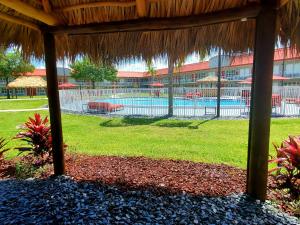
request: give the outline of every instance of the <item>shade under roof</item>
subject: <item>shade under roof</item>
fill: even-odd
[[[82,25],[120,21],[151,20],[157,18],[168,18],[198,15],[204,15],[229,9],[241,9],[260,5],[260,0],[136,0],[52,0],[45,0],[41,1],[35,0],[0,0],[0,44],[7,45],[14,44],[22,47],[26,56],[43,57],[43,44],[42,33],[38,30],[47,24],[51,27],[61,26],[66,27],[74,25]],[[182,58],[193,52],[207,52],[219,46],[226,52],[239,52],[248,50],[253,48],[254,40],[255,22],[252,18],[243,22],[239,21],[187,29],[177,30],[126,32],[118,32],[102,34],[74,35],[58,34],[56,38],[57,44],[57,56],[61,58],[65,55],[73,59],[76,55],[85,54],[94,59],[106,60],[112,62],[125,59],[138,58],[147,59],[160,56],[167,55],[174,59]],[[291,45],[300,49],[300,25],[299,20],[300,0],[278,0],[278,24],[276,32],[282,43],[290,41]],[[145,1],[145,5],[140,3]]]

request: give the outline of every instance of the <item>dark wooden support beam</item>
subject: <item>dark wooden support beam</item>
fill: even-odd
[[[259,5],[255,5],[242,8],[227,9],[222,11],[200,15],[183,17],[167,18],[149,18],[139,19],[127,21],[122,21],[110,22],[98,24],[79,25],[71,26],[65,26],[47,27],[47,31],[52,33],[59,34],[80,35],[84,34],[103,33],[128,32],[158,31],[163,30],[167,30],[186,29],[204,26],[209,25],[229,22],[236,21],[246,18],[255,18],[258,14],[261,8]]]
[[[46,70],[47,82],[48,98],[50,117],[53,147],[53,152],[54,174],[57,175],[61,175],[65,173],[64,154],[63,140],[61,118],[60,105],[58,87],[57,73],[56,62],[56,55],[55,40],[53,34],[49,33],[44,33],[44,42],[45,58]]]
[[[222,64],[221,59],[221,48],[219,48],[218,55],[218,70],[217,74],[218,78],[217,85],[217,115],[215,116],[220,117],[220,113],[221,97],[221,62]]]
[[[60,22],[56,17],[51,14],[46,13],[43,11],[36,8],[31,5],[24,2],[20,0],[13,0],[15,1],[7,0],[0,0],[0,4],[1,4],[14,10],[18,12],[19,13],[39,21],[51,26],[54,26],[60,24]]]
[[[256,29],[255,40],[254,57],[252,94],[249,131],[248,155],[247,176],[247,193],[253,197],[262,200],[266,199],[267,188],[268,166],[269,144],[270,128],[271,108],[272,88],[273,66],[275,39],[276,15],[276,1],[270,0],[264,0],[262,3],[262,9],[256,20]]]
[[[169,58],[168,61],[168,117],[172,117],[174,112],[173,99],[174,96],[173,91],[174,87],[173,86],[173,80],[174,66],[174,62],[173,60]]]

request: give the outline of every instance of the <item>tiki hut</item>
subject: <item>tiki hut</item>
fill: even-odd
[[[0,0],[0,45],[16,45],[22,48],[25,56],[33,56],[37,58],[45,57],[49,103],[54,148],[53,153],[55,175],[64,174],[64,157],[59,98],[57,83],[56,60],[65,56],[73,59],[79,55],[86,55],[97,61],[112,63],[122,60],[143,59],[148,60],[156,57],[167,56],[170,62],[174,62],[194,52],[202,53],[221,48],[224,53],[240,52],[254,50],[254,72],[253,99],[251,109],[250,118],[248,158],[247,193],[262,200],[266,199],[267,166],[269,143],[273,65],[274,47],[276,43],[288,44],[296,49],[300,50],[299,0],[209,0],[205,1],[177,0],[70,0],[41,0]]]
[[[218,77],[216,76],[209,76],[205,77],[201,79],[197,80],[197,84],[198,83],[202,84],[200,83],[216,84],[218,81]],[[229,80],[222,78],[221,77],[221,82],[226,82]]]
[[[32,97],[33,95],[33,93],[35,93],[37,88],[45,88],[47,87],[47,83],[46,82],[42,77],[36,76],[20,76],[13,81],[8,84],[7,87],[7,88],[11,89],[15,89],[22,88],[26,89],[29,96]]]
[[[42,78],[38,76],[20,76],[13,81],[8,84],[7,87],[11,89],[14,88],[46,88],[47,86],[46,81]]]
[[[213,97],[217,96],[218,92],[217,88],[218,82],[218,77],[216,76],[208,76],[201,79],[197,80],[197,83],[201,86],[199,87],[210,88],[205,90],[205,96],[208,96]],[[223,78],[220,79],[221,83],[221,86],[224,85],[224,82],[228,82],[228,80]],[[221,94],[222,96],[223,92],[221,89]]]

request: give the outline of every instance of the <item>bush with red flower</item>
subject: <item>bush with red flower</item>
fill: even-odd
[[[16,147],[21,153],[25,152],[29,152],[23,159],[28,162],[29,162],[34,166],[38,168],[45,165],[45,164],[52,163],[52,154],[53,152],[52,145],[51,126],[50,128],[48,117],[42,118],[40,114],[36,113],[33,118],[29,117],[29,120],[20,128],[21,130],[16,136],[15,138],[25,141],[30,147]],[[64,145],[65,149],[68,146]]]
[[[270,170],[271,173],[275,171],[274,175],[277,183],[277,188],[282,189],[286,189],[291,195],[295,200],[299,199],[300,195],[300,136],[288,136],[290,137],[282,142],[281,146],[274,144],[277,154],[276,156],[269,160],[269,163],[276,163],[276,167]]]

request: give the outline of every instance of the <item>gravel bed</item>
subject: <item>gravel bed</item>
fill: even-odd
[[[42,180],[36,179],[18,180],[12,179],[0,180],[0,224],[299,224],[299,220],[276,210],[269,202],[263,203],[255,201],[244,195],[237,194],[226,197],[209,197],[193,196],[186,194],[160,194],[145,190],[132,190],[120,189],[114,186],[100,185],[84,182],[79,182],[67,177],[63,176],[56,178],[50,178]]]

